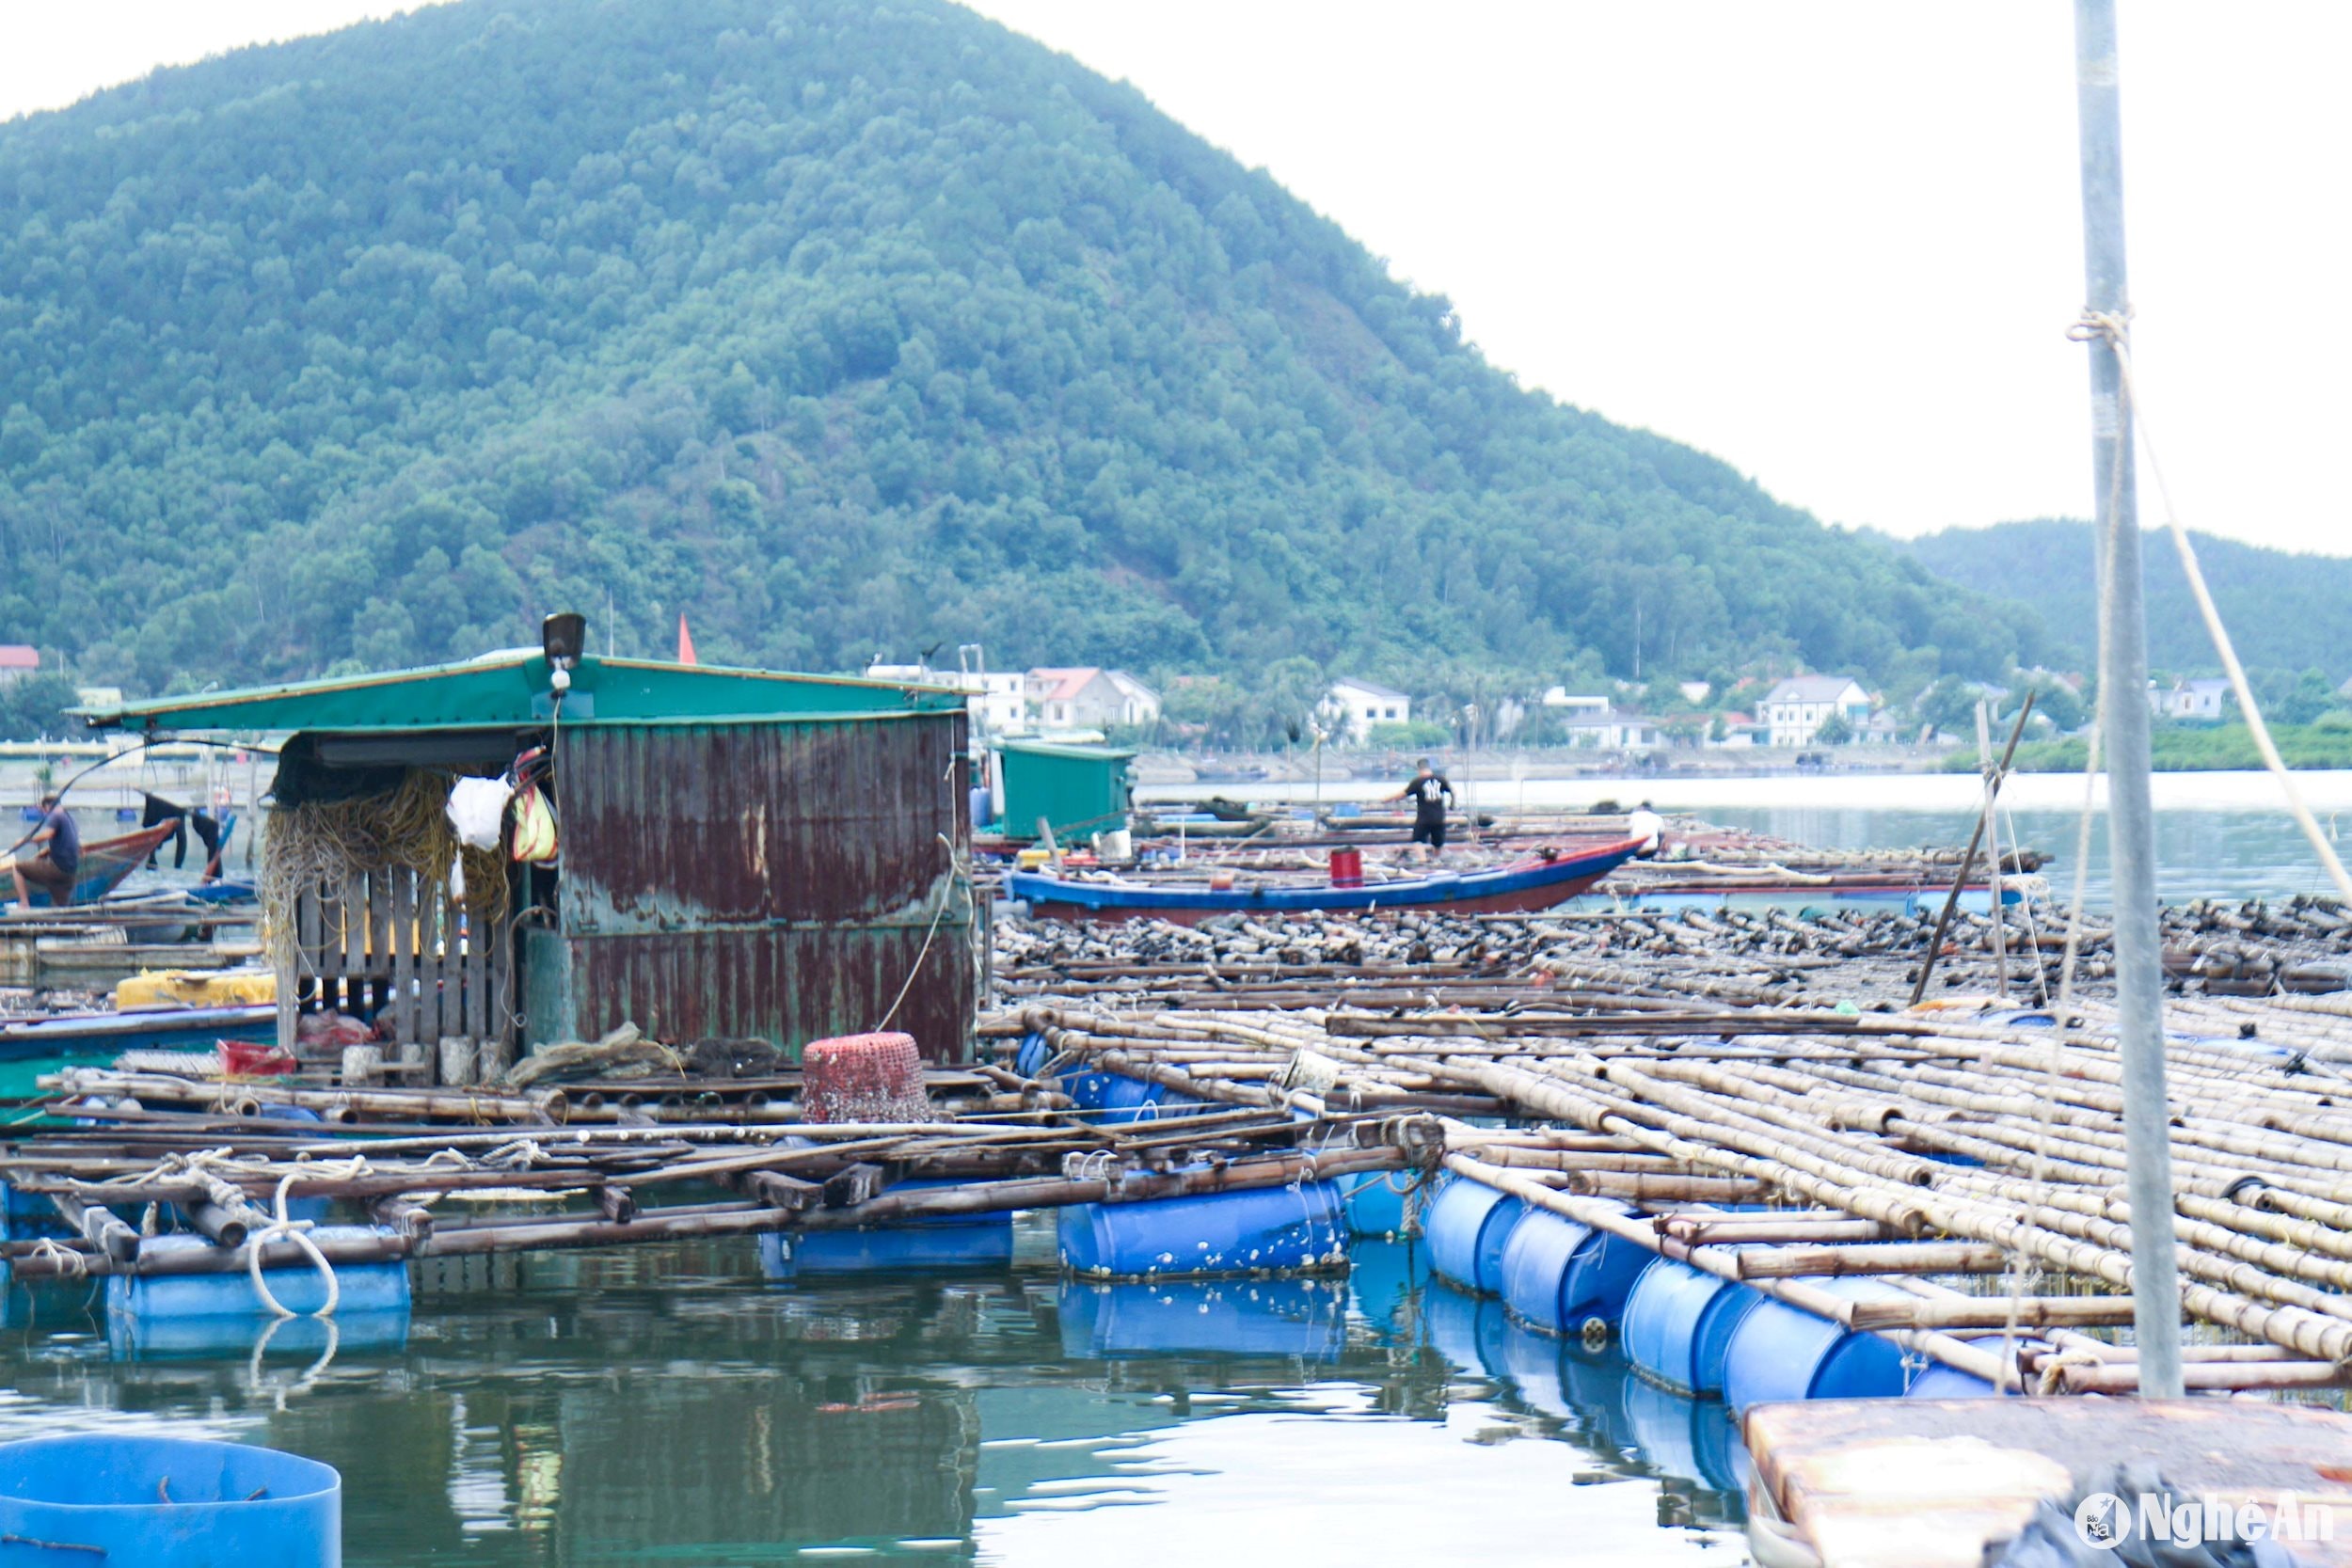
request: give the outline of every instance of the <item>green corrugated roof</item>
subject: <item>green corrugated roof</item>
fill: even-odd
[[[204,730],[371,733],[528,726],[548,721],[552,712],[548,661],[538,651],[517,651],[465,662],[351,677],[157,699],[83,712],[89,726],[147,732]],[[761,722],[786,720],[871,717],[961,709],[965,696],[946,688],[827,676],[588,657],[580,661],[563,708],[564,724]]]
[[[1059,757],[1075,760],[1106,761],[1130,761],[1138,753],[1133,749],[1076,743],[1052,742],[1032,739],[1011,738],[997,742],[997,750],[1035,755]]]

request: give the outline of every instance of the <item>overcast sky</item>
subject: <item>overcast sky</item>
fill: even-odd
[[[1489,358],[1561,399],[1702,446],[1830,521],[1908,532],[2090,509],[2085,351],[2063,338],[2082,302],[2070,6],[2052,0],[979,0],[978,9],[1143,90],[1172,115],[1335,218],[1416,286],[1449,295]],[[2339,86],[2352,58],[2352,7],[2342,0],[2122,0],[2127,184],[2140,376],[2152,440],[2191,525],[2271,545],[2352,555],[2352,503],[2334,459],[2352,425],[2352,317],[2333,298],[2352,236],[2352,97]],[[0,115],[50,107],[163,64],[410,8],[379,0],[10,0],[0,38]]]

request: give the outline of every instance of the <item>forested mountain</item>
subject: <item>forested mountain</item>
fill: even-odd
[[[2031,617],[1970,602],[1877,540],[1830,531],[1702,453],[1518,388],[1463,341],[1446,299],[1409,292],[1338,228],[1117,86],[967,11],[926,0],[467,0],[322,38],[240,52],[0,127],[0,637],[66,650],[84,677],[151,689],[458,657],[527,640],[546,609],[612,610],[621,651],[663,651],[684,610],[706,658],[829,669],[979,639],[996,664],[1112,662],[1143,671],[1254,668],[1295,655],[1431,691],[1455,670],[1702,672],[1760,658],[1875,673],[2000,674]]]
[[[2318,669],[2334,684],[2352,677],[2352,559],[2268,549],[2202,533],[2191,534],[2199,562],[2243,663],[2289,673]],[[2079,520],[2042,519],[1943,531],[1899,546],[1938,577],[1974,592],[2023,601],[2036,610],[2049,633],[2050,657],[2088,670],[2095,657],[2097,601],[2092,525]],[[2219,663],[2187,585],[2169,532],[2151,531],[2142,540],[2150,667],[2175,675],[2219,673]]]

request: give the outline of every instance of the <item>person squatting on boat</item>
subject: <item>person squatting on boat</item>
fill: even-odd
[[[1454,792],[1446,777],[1437,772],[1430,758],[1421,758],[1416,777],[1387,800],[1395,801],[1410,798],[1414,801],[1415,818],[1411,841],[1417,845],[1427,845],[1433,852],[1441,852],[1445,843],[1448,812],[1454,803]]]
[[[48,893],[56,905],[70,904],[79,871],[81,846],[78,828],[56,794],[47,794],[40,799],[41,821],[23,843],[30,847],[15,857],[11,867],[19,906],[29,905],[31,887],[38,887]]]

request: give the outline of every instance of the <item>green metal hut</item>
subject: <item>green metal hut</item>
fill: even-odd
[[[757,1037],[795,1052],[809,1039],[889,1026],[911,1032],[931,1060],[968,1060],[977,1008],[976,911],[963,800],[968,751],[964,697],[936,687],[521,650],[453,665],[135,703],[86,715],[96,729],[282,735],[264,850],[263,912],[278,974],[280,1044],[294,1049],[306,1012],[344,1012],[380,1021],[386,1055],[429,1082],[443,1041],[469,1042],[483,1077],[540,1044],[596,1039],[626,1021],[662,1041]],[[457,777],[500,777],[534,748],[545,748],[560,841],[553,863],[516,864],[501,850],[458,850],[441,808]]]

